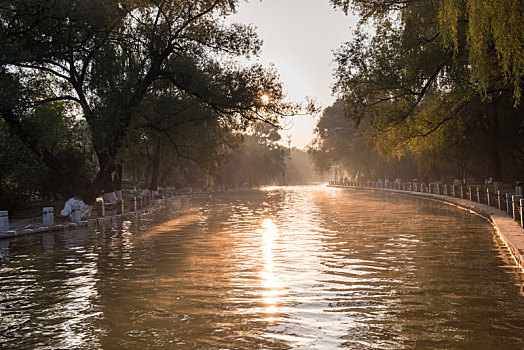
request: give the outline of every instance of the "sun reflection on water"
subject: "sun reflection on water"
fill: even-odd
[[[259,189],[263,190],[261,191],[269,192],[281,189],[283,187],[279,186],[266,186]],[[267,218],[266,220],[268,220]]]
[[[262,244],[263,260],[264,264],[263,269],[260,274],[263,282],[262,298],[265,306],[263,311],[266,315],[265,321],[272,323],[275,321],[278,308],[283,293],[284,285],[282,281],[278,278],[274,256],[274,251],[276,248],[276,240],[279,234],[277,226],[272,219],[267,218],[261,223],[261,228],[256,231],[262,235]]]

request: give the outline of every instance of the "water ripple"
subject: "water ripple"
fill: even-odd
[[[125,222],[118,227],[79,232],[55,233],[3,241],[0,247],[0,341],[3,348],[79,348],[250,349],[415,348],[491,348],[518,349],[524,346],[524,297],[521,292],[524,279],[490,225],[479,217],[443,204],[399,195],[330,189],[322,187],[277,188],[192,198],[135,223]]]

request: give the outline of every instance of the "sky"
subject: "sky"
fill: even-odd
[[[266,66],[274,64],[284,85],[289,101],[302,102],[307,97],[314,98],[319,106],[326,107],[332,104],[335,99],[331,95],[331,86],[334,82],[332,75],[335,66],[333,62],[333,52],[343,43],[350,40],[352,32],[356,25],[357,19],[353,16],[346,16],[341,10],[335,10],[328,0],[251,0],[247,3],[241,3],[237,13],[229,20],[242,23],[255,25],[259,36],[263,41],[262,52],[257,61]],[[281,133],[283,140],[287,142],[287,135],[291,135],[291,146],[303,148],[309,144],[312,138],[317,119],[312,116],[297,116],[286,120],[284,129]]]

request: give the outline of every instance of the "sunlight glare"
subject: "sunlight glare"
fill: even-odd
[[[265,306],[264,312],[268,316],[264,319],[271,323],[275,321],[275,317],[280,298],[283,293],[284,285],[275,272],[275,265],[273,251],[275,248],[275,240],[278,236],[278,228],[271,218],[265,218],[261,224],[261,229],[257,230],[262,236],[262,246],[264,265],[263,269],[260,274],[263,282],[263,287],[262,296]]]
[[[264,105],[268,104],[270,100],[269,96],[265,94],[261,96],[261,100]]]
[[[266,187],[262,187],[261,190],[266,192],[270,192],[278,189],[282,187],[280,186],[264,186]]]

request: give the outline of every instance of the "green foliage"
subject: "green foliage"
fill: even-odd
[[[503,79],[511,87],[515,105],[520,102],[524,72],[524,13],[524,2],[520,0],[498,0],[488,1],[466,0],[446,0],[436,1],[424,0],[408,1],[386,0],[331,0],[334,6],[342,9],[347,12],[352,11],[358,13],[362,19],[362,24],[371,19],[376,27],[380,27],[399,14],[406,20],[406,14],[417,8],[424,8],[433,16],[433,20],[420,24],[426,24],[420,28],[423,32],[427,24],[432,24],[436,29],[435,33],[438,43],[445,48],[451,50],[457,55],[467,55],[471,69],[471,81],[479,91],[485,94],[492,88],[493,80]]]
[[[443,43],[457,52],[463,49],[460,45],[458,39],[461,23],[467,23],[467,48],[469,52],[469,60],[472,67],[472,73],[473,79],[477,80],[482,92],[486,93],[490,89],[495,69],[502,71],[505,79],[513,88],[513,94],[516,105],[520,102],[524,72],[524,0],[507,0],[485,1],[464,0],[458,1],[442,0],[439,15],[440,26],[443,37]]]
[[[297,106],[283,102],[283,91],[275,71],[257,66],[243,68],[230,62],[238,57],[258,54],[261,44],[251,25],[225,24],[224,17],[234,12],[238,1],[232,0],[165,1],[161,2],[128,0],[116,2],[92,0],[64,0],[52,1],[18,0],[10,1],[0,0],[0,46],[7,48],[0,53],[0,70],[3,76],[9,76],[19,93],[0,103],[0,114],[10,131],[14,133],[64,181],[75,187],[79,196],[89,203],[111,182],[113,173],[134,154],[147,152],[134,150],[137,145],[146,149],[165,144],[198,144],[200,130],[216,146],[215,139],[224,135],[231,124],[244,130],[253,122],[262,121],[277,125],[280,116],[295,113]],[[67,117],[73,121],[84,120],[83,154],[96,154],[96,165],[91,164],[87,158],[82,166],[75,150],[75,141],[68,145],[69,154],[56,143],[62,135],[55,135],[58,139],[47,139],[32,131],[39,125],[31,122],[34,109],[52,104],[61,100]],[[160,118],[155,104],[164,91],[169,91],[176,101],[190,101],[209,116],[204,123],[177,125],[179,121],[190,117],[167,113]],[[41,121],[52,117],[44,109],[39,112]],[[220,160],[206,161],[206,169],[215,167]],[[265,93],[272,98],[266,105],[259,99]],[[166,134],[161,131],[169,118],[173,119]],[[221,157],[217,152],[211,152],[212,157]]]
[[[9,209],[22,208],[31,196],[38,196],[52,199],[55,195],[68,196],[75,191],[70,184],[58,181],[56,174],[53,170],[47,168],[40,158],[26,146],[18,136],[11,133],[5,122],[0,122],[0,162],[2,166],[0,172],[0,206]],[[56,157],[77,171],[89,174],[93,171],[89,168],[91,155],[87,145],[89,141],[85,134],[85,126],[80,122],[75,122],[68,118],[62,103],[54,103],[48,105],[36,107],[23,123],[24,132],[30,135],[40,146],[53,151]]]
[[[254,125],[249,134],[244,136],[244,142],[242,148],[232,153],[229,153],[229,161],[221,169],[217,176],[218,183],[224,184],[230,187],[239,187],[245,185],[251,187],[280,184],[284,183],[285,169],[285,164],[287,151],[283,146],[279,144],[280,136],[276,128],[266,124],[260,123]]]
[[[493,23],[492,18],[494,7],[486,2],[468,2],[470,11],[463,12],[466,1],[450,1],[438,2],[425,0],[401,2],[383,0],[367,2],[356,0],[352,1],[333,1],[336,5],[365,14],[373,23],[375,31],[372,36],[361,29],[356,32],[353,40],[342,47],[336,55],[338,65],[336,90],[344,101],[347,116],[358,124],[369,141],[382,156],[390,159],[410,155],[414,157],[421,171],[433,169],[436,164],[444,162],[468,170],[470,175],[481,178],[491,176],[498,180],[505,178],[510,181],[511,168],[522,168],[524,114],[518,104],[518,87],[513,79],[522,80],[522,73],[510,77],[501,63],[506,59],[497,50],[491,36]],[[522,24],[511,19],[505,33],[509,41],[518,42],[523,38],[514,32]],[[516,154],[517,162],[503,163],[504,153]],[[470,20],[476,21],[476,29],[472,29]]]
[[[340,100],[333,105],[326,108],[315,129],[316,136],[308,151],[314,162],[318,172],[323,173],[329,172],[336,168],[340,170],[342,175],[357,179],[397,178],[395,177],[409,178],[416,177],[416,173],[410,160],[399,154],[386,160],[380,157],[376,149],[368,143],[368,138],[350,121],[345,118],[343,104]]]
[[[4,210],[11,210],[17,208],[22,207],[42,181],[42,171],[43,165],[25,146],[19,139],[8,134],[4,125],[0,122],[0,165],[0,197],[0,207],[5,208]]]

